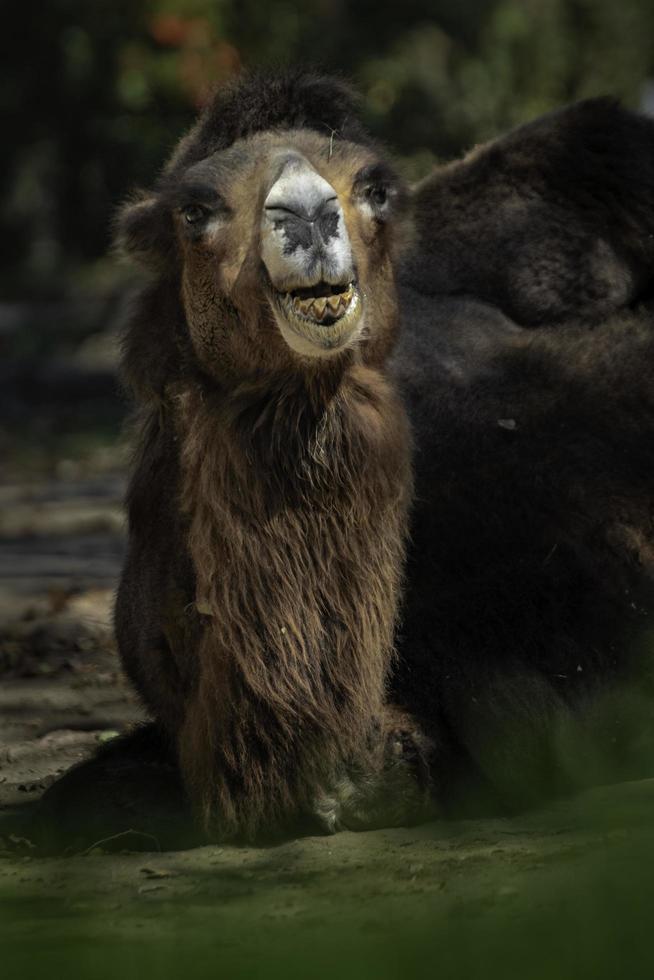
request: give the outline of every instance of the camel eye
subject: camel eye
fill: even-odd
[[[366,195],[371,203],[376,207],[379,208],[383,207],[386,203],[388,198],[388,193],[387,188],[381,185],[373,185],[367,189]]]
[[[190,225],[196,225],[206,218],[209,209],[197,204],[189,204],[180,209],[186,223]]]
[[[394,211],[399,187],[398,182],[393,172],[386,164],[377,162],[364,167],[357,173],[354,179],[353,190],[354,198],[363,208],[364,212],[378,224],[382,224],[388,220],[391,211]]]

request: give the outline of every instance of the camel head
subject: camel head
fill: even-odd
[[[311,113],[306,105],[308,80],[302,75],[289,90],[289,106],[285,119],[275,102],[276,116],[266,125],[266,95],[259,82],[245,81],[218,100],[178,149],[154,191],[129,204],[121,216],[121,234],[128,251],[140,254],[162,277],[176,277],[188,336],[201,369],[225,382],[291,369],[315,371],[336,361],[378,362],[390,351],[398,317],[394,280],[394,256],[402,222],[404,190],[393,170],[367,138],[347,133],[342,108],[333,125],[334,103],[347,98],[340,84],[311,79],[312,86],[333,86],[331,105],[328,91],[323,92],[325,105]],[[224,133],[225,99],[247,108],[255,93],[265,107],[258,112],[256,127],[232,138]]]

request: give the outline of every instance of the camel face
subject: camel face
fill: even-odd
[[[334,187],[314,169],[306,158],[294,152],[280,151],[279,173],[265,198],[261,226],[261,255],[272,286],[271,301],[277,324],[284,339],[293,350],[308,356],[320,356],[339,349],[355,340],[363,323],[361,298],[350,240],[341,203]]]
[[[204,369],[215,375],[244,376],[285,369],[301,361],[315,363],[348,350],[384,354],[397,321],[393,264],[395,227],[402,212],[403,189],[387,164],[379,162],[373,150],[303,130],[254,135],[164,178],[156,203],[172,224],[183,305],[193,347]]]

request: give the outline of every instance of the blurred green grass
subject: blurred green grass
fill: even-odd
[[[9,139],[0,158],[0,214],[4,233],[0,238],[0,293],[6,298],[71,295],[91,280],[110,242],[110,214],[131,188],[151,182],[172,146],[212,91],[242,67],[300,62],[319,65],[350,77],[361,91],[363,115],[370,128],[398,154],[401,167],[411,178],[422,176],[437,160],[449,158],[511,126],[570,100],[610,92],[634,106],[645,101],[654,71],[654,5],[648,0],[460,0],[408,0],[400,5],[383,0],[268,0],[96,0],[50,0],[35,18],[29,6],[14,5],[0,43],[3,48],[0,102]]]
[[[617,980],[651,976],[654,964],[650,924],[654,895],[651,867],[654,856],[654,837],[648,819],[653,787],[613,787],[606,795],[508,821],[469,821],[448,833],[437,826],[417,834],[412,848],[390,847],[385,861],[383,834],[365,834],[342,850],[336,838],[329,857],[322,848],[322,867],[288,863],[288,848],[261,853],[254,864],[245,862],[237,849],[195,851],[178,895],[156,881],[150,892],[138,887],[137,868],[157,861],[179,873],[175,855],[72,858],[76,879],[61,860],[61,901],[54,901],[52,865],[44,896],[18,898],[14,885],[10,914],[2,919],[3,959],[8,977],[41,978],[66,975],[101,980],[118,977],[131,980],[153,971],[161,978],[186,977],[191,980],[210,977],[333,980],[424,980],[437,976],[446,980]]]

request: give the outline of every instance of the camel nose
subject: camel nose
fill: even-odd
[[[352,260],[349,240],[339,199],[333,187],[302,157],[291,156],[286,161],[264,200],[262,223],[262,257],[274,284],[280,290],[312,285],[322,280],[333,283],[343,283],[352,278]]]
[[[286,220],[287,216],[309,223],[316,222],[327,209],[333,211],[339,208],[338,198],[332,186],[322,177],[302,158],[291,157],[286,163],[269,192],[264,203],[265,212],[274,219]]]

